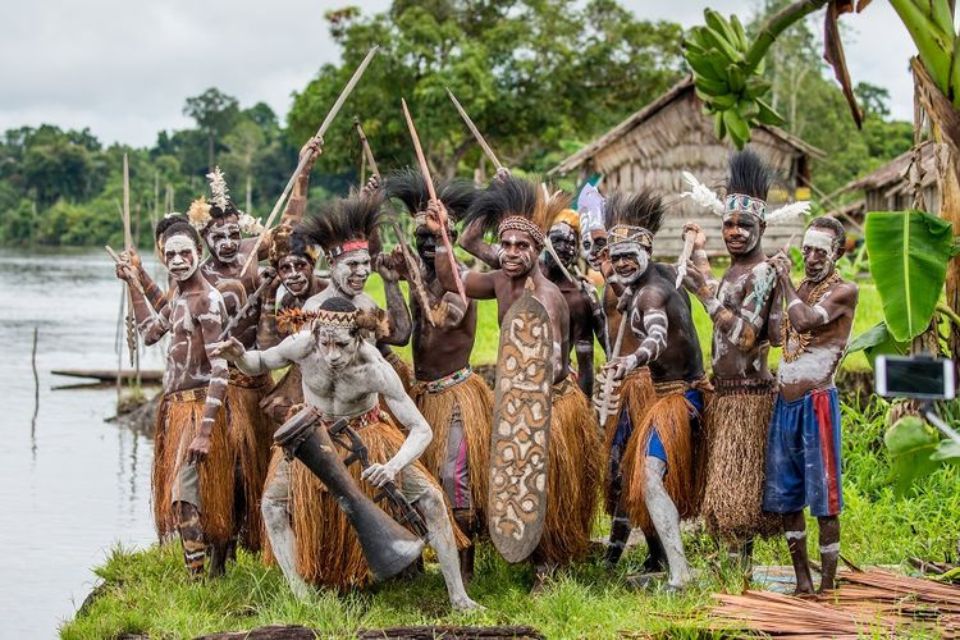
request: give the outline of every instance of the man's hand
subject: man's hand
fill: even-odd
[[[697,294],[706,286],[706,279],[704,275],[692,260],[688,260],[686,264],[686,272],[683,281],[684,286],[692,293]]]
[[[431,200],[427,207],[425,225],[436,237],[440,235],[443,222],[447,219],[447,212],[445,207],[441,201],[437,200]]]
[[[389,254],[378,254],[376,261],[376,269],[385,282],[394,283],[399,281],[400,277],[399,268],[397,260],[399,245]],[[399,255],[399,264],[403,263],[402,255]]]
[[[701,227],[695,223],[689,222],[684,225],[682,235],[681,237],[685,239],[689,230],[695,234],[694,243],[694,251],[703,250],[705,247],[707,239]]]
[[[776,270],[778,276],[782,279],[789,279],[792,271],[792,260],[788,253],[781,250],[772,257],[768,259],[768,263]]]
[[[123,251],[119,254],[121,260],[129,264],[133,268],[138,270],[142,269],[142,263],[140,258],[135,249],[131,248],[131,249]]]
[[[389,265],[392,270],[397,273],[399,279],[410,281],[410,276],[407,262],[404,256],[402,247],[398,244],[392,251],[389,256]]]
[[[207,435],[198,435],[194,437],[188,449],[188,462],[194,464],[202,463],[206,459],[210,452],[211,448],[211,438]]]
[[[361,190],[361,196],[369,196],[375,194],[381,187],[380,178],[377,174],[372,174],[364,186]]]
[[[383,487],[386,483],[395,481],[398,471],[389,462],[385,464],[372,464],[362,472],[361,478],[377,487]]]
[[[117,278],[131,285],[135,286],[139,281],[139,274],[138,270],[130,261],[126,256],[126,252],[120,256],[121,262],[117,262],[115,272]]]
[[[314,160],[320,155],[322,154],[322,148],[324,143],[323,138],[319,136],[314,136],[301,148],[299,155],[299,159],[303,159],[307,154],[311,155]]]
[[[505,183],[506,181],[511,175],[510,171],[505,167],[501,167],[495,172],[494,180],[500,183]]]
[[[619,357],[607,363],[603,368],[612,378],[615,381],[623,379],[626,375],[634,370],[638,367],[638,359],[633,353],[626,356]]]
[[[239,360],[244,356],[246,351],[244,345],[235,337],[231,337],[227,340],[216,344],[211,347],[211,355],[222,357],[231,362],[235,362]]]

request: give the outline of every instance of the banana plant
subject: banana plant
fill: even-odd
[[[754,41],[750,42],[738,17],[734,14],[728,19],[709,7],[704,12],[705,24],[690,29],[683,42],[684,55],[692,71],[697,94],[713,118],[717,137],[722,140],[729,135],[735,145],[740,149],[750,140],[752,128],[761,124],[772,125],[782,124],[784,120],[765,99],[771,87],[763,77],[763,59],[770,47],[784,30],[807,15],[827,4],[828,0],[804,0],[788,6],[773,16],[763,25]]]

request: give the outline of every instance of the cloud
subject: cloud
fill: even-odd
[[[265,101],[282,117],[290,107],[292,91],[302,89],[324,63],[337,61],[340,52],[328,34],[324,11],[346,5],[350,0],[283,0],[230,2],[226,0],[149,2],[42,0],[38,2],[6,2],[0,10],[0,69],[0,130],[47,122],[70,128],[88,127],[105,143],[119,141],[139,146],[153,144],[158,130],[182,128],[191,124],[181,113],[185,99],[213,86],[239,98],[243,106]],[[890,88],[895,116],[912,118],[912,82],[905,68],[913,47],[893,10],[885,3],[873,3],[862,16],[844,16],[844,23],[859,25],[847,51],[853,78]],[[665,2],[658,0],[628,0],[624,4],[641,18],[673,20],[689,26],[702,20],[702,8],[708,4],[725,13],[751,14],[757,6],[755,0],[725,0]],[[383,11],[390,0],[368,0],[362,3],[366,12]]]

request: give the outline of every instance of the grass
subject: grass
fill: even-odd
[[[499,336],[497,314],[497,305],[495,300],[480,300],[478,304],[478,327],[475,345],[472,354],[471,361],[474,365],[495,364],[498,347]],[[882,306],[875,286],[871,281],[859,282],[860,294],[854,324],[853,337],[871,328],[883,319]],[[704,356],[704,361],[709,366],[712,342],[712,323],[699,301],[692,300],[694,321]],[[864,353],[860,352],[849,356],[842,364],[843,368],[851,370],[862,370],[870,368]],[[374,274],[368,287],[370,294],[381,305],[385,305],[382,282],[378,275]],[[595,361],[598,367],[604,363],[602,350],[597,343],[595,350]],[[780,356],[780,349],[771,349],[770,358],[771,366],[776,366]],[[410,346],[396,349],[398,353],[409,362],[411,358]],[[401,284],[406,295],[406,283]]]
[[[696,587],[678,597],[657,591],[639,592],[626,587],[625,576],[637,570],[644,557],[643,549],[632,550],[615,570],[608,573],[595,558],[562,573],[543,595],[532,599],[526,594],[532,579],[528,566],[505,564],[486,543],[480,546],[476,578],[469,591],[487,610],[469,614],[450,613],[442,580],[434,563],[428,563],[427,574],[412,581],[387,583],[369,591],[340,597],[320,592],[308,602],[298,602],[289,593],[278,569],[262,566],[256,557],[242,553],[225,578],[200,585],[187,580],[177,544],[135,552],[117,548],[96,572],[103,581],[102,595],[91,606],[61,628],[62,637],[72,640],[114,638],[124,633],[148,635],[152,638],[185,638],[218,631],[238,631],[269,624],[301,624],[317,629],[323,637],[344,637],[363,629],[422,624],[479,625],[509,624],[534,626],[549,638],[616,638],[623,632],[641,632],[664,638],[714,638],[706,628],[711,592],[740,590],[743,580],[707,536],[692,531],[684,537],[688,556],[702,574]],[[960,518],[960,466],[945,467],[917,484],[906,498],[895,497],[890,481],[890,468],[882,443],[886,403],[874,399],[865,407],[844,404],[844,490],[846,505],[842,518],[842,554],[859,565],[899,564],[912,555],[932,560],[956,559],[957,523]],[[756,560],[764,564],[789,564],[785,541],[776,539],[757,543]],[[817,558],[815,524],[808,521],[811,557]],[[607,517],[597,521],[597,532],[607,529]]]

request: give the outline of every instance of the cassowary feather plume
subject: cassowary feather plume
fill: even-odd
[[[429,202],[429,195],[424,178],[418,169],[406,168],[393,173],[386,178],[385,185],[386,197],[400,200],[408,212],[413,215],[426,210]],[[476,190],[468,180],[457,179],[440,181],[434,178],[434,190],[453,220],[460,220],[466,213],[475,197]]]
[[[294,232],[299,233],[310,244],[321,247],[326,253],[335,255],[340,246],[351,241],[373,241],[377,239],[378,225],[381,219],[383,199],[382,190],[372,194],[364,196],[357,195],[346,198],[338,198],[328,203],[319,213],[306,216]]]
[[[505,219],[515,217],[526,219],[540,234],[538,241],[543,245],[543,237],[557,216],[569,206],[569,199],[560,192],[550,194],[536,183],[509,175],[505,180],[495,180],[485,189],[477,193],[465,217],[465,224],[478,223],[486,230],[496,232]]]

